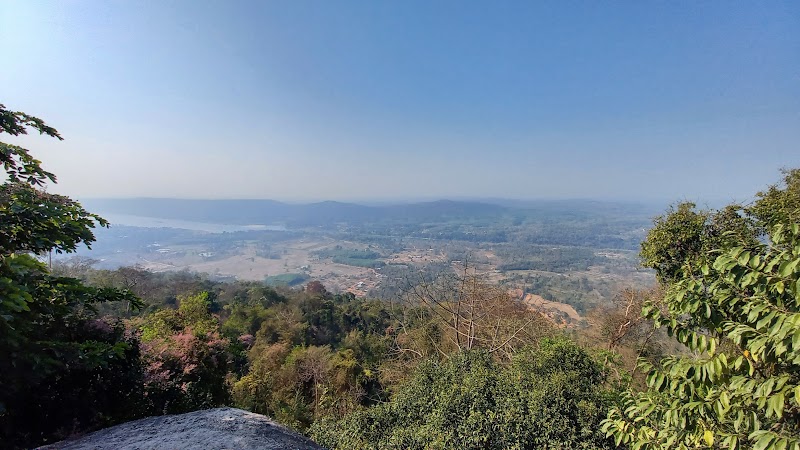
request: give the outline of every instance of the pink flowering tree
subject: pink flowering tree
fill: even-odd
[[[145,393],[149,407],[153,413],[174,413],[219,406],[229,402],[229,390],[226,380],[229,364],[229,341],[220,336],[218,319],[211,314],[209,296],[206,291],[195,295],[181,297],[178,310],[161,310],[144,318],[137,324],[141,334]]]

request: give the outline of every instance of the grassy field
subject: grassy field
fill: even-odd
[[[284,274],[269,276],[264,279],[265,283],[275,286],[296,286],[301,284],[310,279],[310,276],[304,273],[288,273]]]

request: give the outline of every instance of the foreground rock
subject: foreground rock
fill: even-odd
[[[218,408],[177,415],[151,417],[118,425],[95,432],[74,440],[64,441],[42,448],[47,449],[109,449],[122,450],[145,449],[272,449],[325,450],[312,441],[271,420],[265,416],[234,408]]]

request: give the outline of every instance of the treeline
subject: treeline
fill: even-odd
[[[331,294],[318,282],[310,282],[301,290],[273,287],[257,282],[220,282],[189,272],[157,273],[130,267],[97,271],[79,259],[53,267],[52,275],[60,280],[72,280],[105,292],[127,292],[125,296],[94,304],[75,304],[52,314],[49,324],[26,336],[27,359],[51,355],[51,365],[20,365],[24,355],[10,352],[16,371],[5,372],[4,413],[0,417],[5,445],[15,447],[36,445],[139,417],[230,405],[265,414],[334,448],[397,447],[473,446],[483,448],[519,442],[526,448],[548,442],[604,448],[612,442],[597,432],[605,412],[618,395],[620,378],[611,376],[605,353],[580,347],[540,315],[511,300],[502,289],[484,284],[480,279],[427,272],[395,302],[354,298],[352,294]],[[75,347],[75,351],[50,354],[52,348]],[[461,313],[447,316],[456,304]],[[481,434],[466,431],[478,426]]]
[[[512,401],[524,390],[543,403],[548,379],[563,377],[598,381],[565,390],[563,402],[581,398],[593,405],[585,415],[560,417],[581,428],[588,419],[597,428],[608,403],[605,368],[591,353],[563,338],[547,320],[510,299],[502,290],[484,284],[477,278],[440,277],[423,280],[399,302],[359,299],[350,294],[331,294],[319,282],[311,282],[302,290],[281,289],[254,282],[218,282],[190,272],[153,273],[135,268],[97,271],[78,261],[55,266],[53,276],[78,280],[97,289],[122,289],[135,295],[89,308],[81,307],[81,319],[71,321],[70,339],[85,344],[102,340],[112,348],[102,355],[106,363],[84,367],[76,362],[82,355],[66,355],[41,378],[33,367],[9,379],[18,381],[18,390],[9,393],[2,422],[9,446],[27,446],[49,442],[76,433],[143,416],[183,412],[228,404],[264,414],[338,448],[351,448],[358,414],[382,414],[386,432],[404,434],[429,420],[430,411],[416,410],[418,416],[401,425],[391,420],[392,401],[423,401],[419,395],[435,398],[453,389],[464,377],[475,379],[481,392],[462,391],[462,403],[482,397],[491,403]],[[444,319],[443,313],[452,305],[448,293],[460,293],[464,300],[458,321]],[[606,446],[607,440],[594,432],[585,436],[566,433],[561,442],[585,441]],[[530,376],[529,366],[546,354],[555,359],[540,370],[542,380]],[[566,364],[552,348],[568,349],[576,360]],[[452,429],[450,438],[435,437],[442,442],[460,442],[459,431]],[[420,381],[441,372],[450,374],[433,384]],[[425,446],[425,433],[405,438]],[[535,438],[556,439],[557,427]],[[440,398],[442,408],[458,408],[457,404]],[[521,382],[500,389],[501,380]],[[542,386],[535,396],[527,382]],[[505,418],[511,428],[519,415]],[[464,404],[468,408],[481,411],[484,406]],[[529,373],[524,380],[510,373]],[[499,379],[477,379],[488,374]],[[32,420],[36,417],[48,417],[48,421]],[[485,414],[481,420],[495,420]]]
[[[643,216],[638,220],[591,214],[573,216],[561,214],[548,217],[547,212],[523,211],[513,215],[501,215],[477,219],[471,218],[455,218],[431,222],[420,222],[406,223],[396,222],[361,224],[351,224],[345,227],[346,231],[336,235],[341,239],[362,241],[370,236],[386,237],[390,242],[400,235],[405,239],[415,239],[445,241],[458,241],[476,243],[542,245],[573,246],[630,250],[636,250],[644,236],[643,230],[647,223],[647,218]],[[387,246],[392,244],[374,237],[375,241]]]

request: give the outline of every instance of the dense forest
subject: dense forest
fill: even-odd
[[[373,299],[330,293],[320,281],[303,280],[298,288],[247,281],[221,281],[191,272],[155,273],[133,267],[101,271],[79,261],[47,265],[41,255],[71,252],[96,240],[92,230],[109,224],[67,197],[48,193],[42,187],[57,180],[25,148],[0,142],[0,158],[7,178],[0,189],[0,446],[27,448],[139,417],[230,405],[271,416],[329,448],[499,448],[711,448],[800,449],[800,170],[787,170],[781,183],[757,194],[751,203],[704,211],[689,203],[678,204],[656,219],[641,246],[641,263],[657,273],[657,286],[647,290],[622,290],[611,303],[586,311],[594,319],[584,328],[564,328],[509,295],[506,289],[468,272],[424,271],[393,298]],[[61,140],[59,133],[38,118],[0,106],[0,132],[18,136],[32,130]],[[339,250],[323,256],[372,264],[376,253]],[[536,258],[519,265],[558,264],[564,260],[543,249]],[[572,265],[592,256],[576,251],[568,255]],[[488,217],[504,209],[487,206]]]

